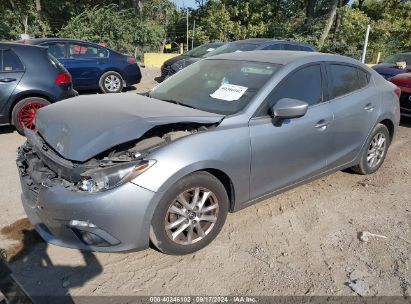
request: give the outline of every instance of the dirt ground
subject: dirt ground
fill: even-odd
[[[356,295],[348,285],[351,281],[360,293],[374,295],[411,295],[411,120],[402,122],[384,165],[377,173],[366,177],[347,172],[339,172],[272,198],[234,214],[230,214],[222,232],[213,243],[198,253],[180,257],[164,255],[152,249],[130,253],[86,253],[45,244],[36,235],[24,219],[25,215],[21,206],[18,176],[14,161],[16,148],[25,140],[10,128],[0,128],[0,229],[0,247],[7,248],[15,275],[32,295],[44,295],[242,295]],[[129,93],[143,92],[156,85],[154,79],[160,73],[155,69],[144,69],[143,83]],[[371,237],[369,242],[361,242],[357,236],[362,230],[386,236],[386,238]]]

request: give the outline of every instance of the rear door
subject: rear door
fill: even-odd
[[[360,67],[353,65],[338,63],[326,63],[329,86],[330,102],[334,116],[334,122],[331,129],[334,134],[332,144],[333,151],[330,156],[330,165],[333,167],[345,164],[351,162],[357,156],[361,149],[369,132],[375,124],[378,117],[380,98],[374,85],[370,80],[371,75]]]
[[[89,89],[93,89],[98,88],[99,79],[102,73],[102,71],[108,60],[108,52],[106,49],[86,44],[76,43],[68,43],[67,56],[63,63],[72,75],[74,88]]]
[[[8,102],[14,90],[20,81],[23,75],[25,70],[24,66],[22,62],[15,52],[11,49],[4,49],[0,51],[0,124],[4,124],[9,122],[8,119],[9,109]]]

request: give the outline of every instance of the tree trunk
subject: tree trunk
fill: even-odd
[[[142,14],[143,5],[143,1],[141,0],[132,0],[133,10],[135,15],[137,16]]]
[[[315,8],[316,0],[307,0],[306,9],[306,19],[312,19],[314,17],[315,13]]]
[[[325,26],[318,45],[318,49],[320,49],[320,51],[323,46],[325,41],[328,36],[332,26],[335,16],[337,11],[338,5],[339,0],[333,0],[332,5],[330,9],[328,19]]]
[[[338,7],[336,14],[335,22],[334,33],[338,32],[339,29],[341,25],[341,17],[342,19],[341,13],[339,9],[340,8],[343,6],[343,1],[341,0],[339,0]]]
[[[38,16],[39,19],[42,19],[42,13],[41,0],[36,0],[36,12]]]
[[[15,4],[13,0],[9,0],[9,2],[10,6],[13,11],[17,9],[16,8]]]
[[[359,0],[358,3],[358,8],[361,10],[365,1],[366,0]]]

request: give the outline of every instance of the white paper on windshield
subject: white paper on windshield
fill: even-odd
[[[239,100],[246,91],[248,89],[247,87],[230,84],[223,84],[212,94],[210,94],[211,97],[217,99],[228,101],[234,101]]]

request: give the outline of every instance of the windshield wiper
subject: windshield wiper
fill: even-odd
[[[196,108],[190,105],[185,104],[175,100],[169,99],[160,99],[166,102],[172,103],[175,104],[182,106],[184,106],[190,108],[196,109]]]

